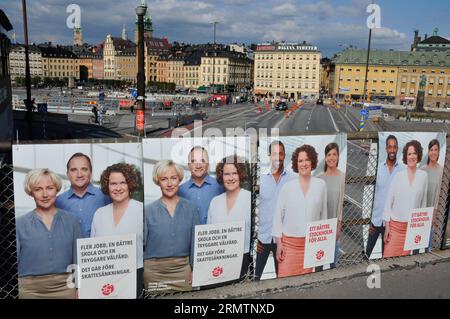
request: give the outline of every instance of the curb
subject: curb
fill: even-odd
[[[276,279],[258,282],[252,281],[246,281],[239,283],[214,289],[185,293],[174,294],[169,296],[159,297],[156,299],[257,299],[266,294],[278,293],[293,290],[309,289],[323,286],[343,280],[349,280],[361,277],[367,277],[372,274],[367,272],[367,267],[371,264],[378,264],[382,273],[405,270],[410,270],[440,263],[450,262],[450,250],[445,250],[425,254],[403,257],[399,257],[383,260],[365,261],[357,265],[343,266],[339,268],[297,277],[282,279]]]

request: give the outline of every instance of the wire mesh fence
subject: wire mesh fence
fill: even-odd
[[[16,244],[14,210],[14,198],[13,175],[12,165],[5,163],[1,163],[0,170],[0,239],[0,299],[11,298],[17,298],[18,294],[17,269]]]
[[[368,262],[364,252],[368,234],[374,195],[378,158],[378,141],[377,134],[354,134],[348,138],[347,169],[341,237],[340,242],[340,256],[337,266],[343,268],[353,265]],[[14,207],[13,166],[9,163],[3,163],[0,168],[0,198],[1,202],[0,211],[0,298],[17,298],[18,294]],[[434,216],[432,243],[434,249],[440,249],[447,220],[446,214],[449,206],[448,200],[450,177],[450,139],[447,139],[447,155],[442,180],[439,201]],[[251,166],[252,184],[252,212],[253,210],[251,261],[249,269],[242,281],[233,283],[238,290],[242,282],[248,282],[254,279],[256,248],[256,241],[258,229],[259,187],[259,166],[254,164]],[[162,295],[166,296],[171,294],[147,293],[144,298],[156,298]]]

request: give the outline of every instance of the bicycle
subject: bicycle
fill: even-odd
[[[108,116],[103,116],[102,120],[100,119],[100,115],[98,118],[98,122],[95,121],[95,115],[91,115],[88,120],[88,123],[91,124],[101,125],[100,122],[102,121],[103,123],[102,125],[108,125],[112,124],[112,121],[110,117]]]

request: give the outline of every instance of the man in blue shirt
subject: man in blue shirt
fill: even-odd
[[[260,184],[260,200],[258,240],[257,247],[257,252],[255,276],[257,280],[260,280],[271,251],[272,252],[276,272],[277,274],[278,263],[276,257],[277,246],[272,236],[273,217],[275,213],[278,196],[279,191],[287,181],[294,179],[296,175],[285,171],[284,162],[286,156],[284,144],[280,141],[273,141],[269,147],[269,155],[271,163],[271,172],[261,175]]]
[[[222,185],[221,185],[213,178],[208,174],[209,162],[208,154],[205,148],[200,146],[195,146],[190,152],[188,158],[188,166],[191,173],[191,178],[180,186],[179,192],[179,196],[189,200],[195,203],[199,209],[200,219],[200,224],[202,225],[207,224],[207,218],[209,206],[213,198],[221,194],[225,191]]]
[[[382,245],[382,252],[384,252],[384,241],[383,239],[385,230],[385,226],[382,219],[387,195],[392,181],[396,174],[404,169],[403,165],[397,162],[398,145],[398,141],[396,137],[392,135],[387,137],[386,144],[386,148],[387,158],[385,163],[382,163],[378,169],[377,176],[372,216],[366,250],[366,255],[369,259],[381,233]]]
[[[67,161],[67,176],[72,186],[68,190],[57,197],[56,203],[56,207],[64,210],[74,215],[80,220],[81,225],[82,237],[86,238],[90,237],[92,220],[95,213],[98,208],[105,206],[111,203],[111,200],[108,196],[104,195],[100,189],[92,185],[91,181],[92,173],[92,166],[90,158],[86,155],[81,153],[76,153]]]

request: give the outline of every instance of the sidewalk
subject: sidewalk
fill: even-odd
[[[450,268],[450,250],[445,250],[419,255],[395,258],[370,262],[365,262],[357,265],[347,266],[342,266],[338,268],[308,275],[283,279],[279,279],[256,282],[249,281],[214,289],[187,293],[178,294],[160,298],[163,299],[237,299],[250,298],[275,297],[277,293],[282,299],[281,293],[289,294],[290,291],[295,291],[298,295],[301,291],[306,299],[308,292],[314,291],[321,287],[333,285],[337,298],[345,297],[341,294],[342,285],[354,279],[358,279],[362,280],[361,287],[367,289],[365,282],[371,273],[367,273],[367,267],[372,263],[377,264],[380,268],[382,273],[381,278],[392,272],[418,270],[426,266],[443,263]],[[348,292],[345,298],[357,298],[361,297],[357,290]],[[442,278],[448,287],[450,293],[450,272],[447,272],[447,277]],[[428,297],[417,291],[416,293],[418,298]],[[410,284],[414,282],[414,277],[409,277],[411,281]],[[383,290],[378,290],[379,293],[383,294]],[[435,271],[431,273],[440,276]]]

